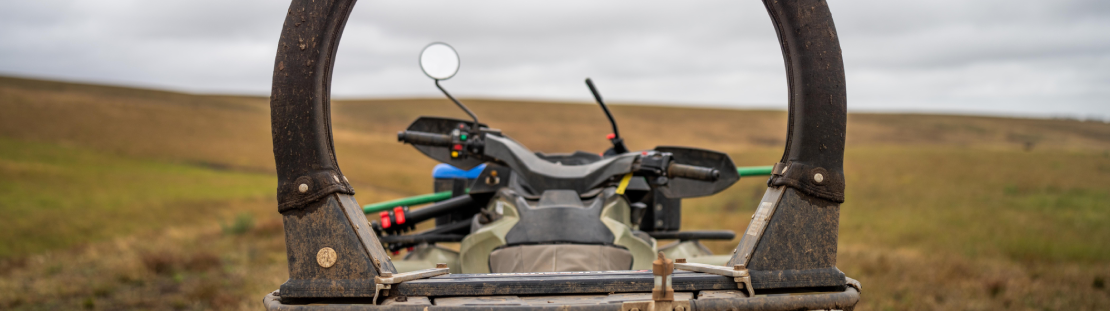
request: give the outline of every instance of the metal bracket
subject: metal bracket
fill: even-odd
[[[763,235],[785,191],[786,186],[778,186],[774,187],[769,187],[766,191],[743,236],[729,263],[732,264],[745,266],[750,263],[751,257]],[[785,167],[782,169],[784,173],[790,167]]]
[[[754,297],[754,289],[751,282],[751,277],[748,270],[744,265],[736,265],[730,268],[725,266],[720,266],[695,263],[687,263],[685,259],[676,259],[674,266],[677,269],[699,272],[732,277],[737,284],[739,288],[746,290],[748,297]]]
[[[373,301],[375,305],[382,290],[390,290],[392,285],[408,281],[433,277],[441,275],[449,274],[449,269],[446,263],[437,263],[435,268],[419,270],[410,272],[395,274],[384,272],[380,275],[375,277],[375,291]],[[386,295],[388,297],[388,291]]]
[[[859,292],[862,293],[862,287],[860,282],[859,281],[852,278],[846,277],[847,285],[854,288]]]

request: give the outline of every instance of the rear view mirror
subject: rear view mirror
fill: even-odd
[[[445,80],[450,78],[456,74],[460,65],[460,60],[458,54],[450,45],[440,42],[435,42],[425,47],[421,53],[420,58],[420,66],[426,75],[436,80]]]

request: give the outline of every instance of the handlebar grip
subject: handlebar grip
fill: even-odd
[[[680,164],[673,163],[668,166],[668,175],[672,177],[678,177],[698,180],[707,181],[716,181],[719,177],[721,173],[717,170],[712,168]]]
[[[424,132],[412,131],[400,131],[398,134],[398,141],[408,143],[415,145],[440,146],[448,147],[452,145],[451,137],[447,135]]]

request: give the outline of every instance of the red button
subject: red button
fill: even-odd
[[[607,139],[611,140],[617,137],[616,136],[614,133],[611,133],[606,136]]]
[[[395,207],[394,209],[394,213],[396,220],[396,224],[400,225],[405,223],[405,217],[403,207]]]
[[[389,213],[384,211],[380,213],[381,223],[382,229],[386,229],[391,227],[391,223],[389,215]]]
[[[461,144],[457,144],[453,146],[453,149],[457,151],[461,151],[463,148]]]

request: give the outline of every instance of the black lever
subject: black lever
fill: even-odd
[[[624,144],[619,132],[618,127],[613,116],[603,101],[597,89],[590,78],[586,78],[585,81],[597,102],[601,107],[609,120],[611,124],[613,132],[613,137],[609,139],[613,145],[613,151],[617,154],[627,153],[628,149]]]

